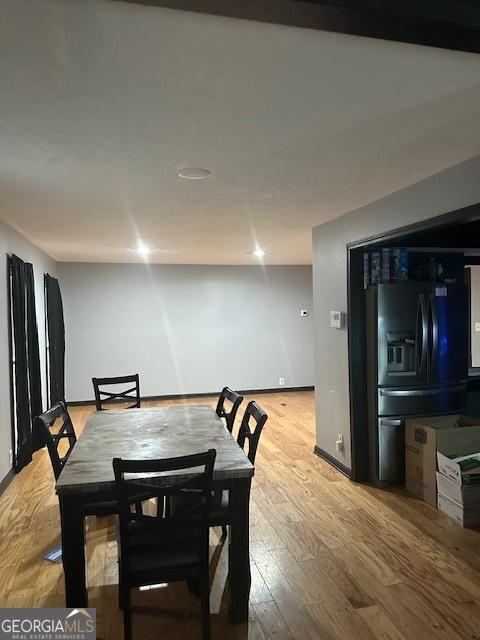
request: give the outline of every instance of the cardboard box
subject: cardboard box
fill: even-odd
[[[480,527],[480,508],[465,509],[439,492],[438,495],[438,508],[440,511],[454,520],[463,527],[472,528]]]
[[[474,453],[480,456],[480,444],[474,436],[469,438],[463,438],[460,444],[463,450],[458,453],[450,448],[445,448],[441,451],[437,451],[437,462],[439,471],[445,476],[449,478],[459,485],[464,484],[467,479],[473,480],[476,478],[480,481],[480,475],[477,474],[467,475],[462,474],[461,466],[458,461],[451,459],[452,456],[458,456],[467,455],[470,453]]]
[[[470,440],[464,436],[466,432],[471,433],[476,442],[480,442],[480,420],[460,415],[456,414],[453,415],[409,419],[405,420],[405,465],[406,489],[412,494],[430,504],[437,507],[437,486],[436,482],[437,460],[437,450],[441,450],[447,453],[450,447],[454,446],[457,441],[463,444]]]
[[[464,509],[473,508],[480,509],[480,484],[463,485],[456,482],[450,478],[437,471],[436,477],[437,481],[438,493],[451,500]]]

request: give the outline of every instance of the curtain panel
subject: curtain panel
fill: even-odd
[[[32,460],[31,424],[29,407],[28,372],[26,325],[25,267],[23,261],[13,254],[10,259],[11,277],[11,301],[12,345],[13,388],[14,406],[14,426],[13,430],[14,452],[13,469],[18,472]]]
[[[49,384],[50,406],[65,400],[65,331],[62,298],[58,280],[47,274],[45,276],[45,287],[46,309],[48,344],[48,378]]]
[[[12,437],[14,454],[13,467],[17,473],[31,461],[33,451],[39,448],[39,443],[33,435],[33,419],[42,412],[41,376],[35,300],[33,265],[24,262],[16,255],[8,256],[9,282],[10,322],[11,326],[10,337],[12,417]]]
[[[27,346],[28,369],[29,385],[29,399],[30,417],[32,433],[32,449],[35,451],[41,448],[42,444],[35,432],[33,428],[33,424],[34,418],[43,412],[42,399],[41,369],[40,362],[39,344],[35,297],[35,289],[33,265],[26,262],[25,267],[26,293],[26,316]]]

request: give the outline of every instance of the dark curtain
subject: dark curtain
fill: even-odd
[[[64,385],[65,373],[65,332],[62,299],[58,280],[46,273],[45,278],[46,308],[47,318],[47,329],[49,348],[48,354],[49,376],[50,402],[51,406],[65,399]]]
[[[15,405],[15,417],[16,427],[14,431],[15,452],[14,459],[14,469],[17,473],[32,460],[32,447],[29,390],[26,319],[26,279],[24,262],[13,254],[9,262],[11,270],[11,315],[13,343],[12,347],[13,365],[14,361],[13,378]]]
[[[25,267],[26,299],[26,317],[28,372],[29,380],[30,412],[31,426],[33,435],[32,446],[34,452],[43,446],[41,442],[35,434],[33,430],[33,421],[35,417],[41,414],[43,410],[42,405],[41,372],[36,311],[34,278],[33,265],[26,262]]]

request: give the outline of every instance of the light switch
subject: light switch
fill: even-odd
[[[342,329],[345,325],[345,313],[340,311],[330,311],[330,326],[333,328]]]
[[[480,322],[475,322],[475,330],[476,332],[480,332]]]

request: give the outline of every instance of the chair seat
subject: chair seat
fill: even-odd
[[[156,574],[172,569],[187,568],[200,563],[200,551],[198,537],[192,537],[192,531],[188,532],[174,528],[169,531],[162,531],[157,527],[152,527],[147,524],[132,522],[128,524],[129,532],[129,547],[127,552],[128,564],[128,570],[133,579],[137,576],[143,580],[146,574]]]

